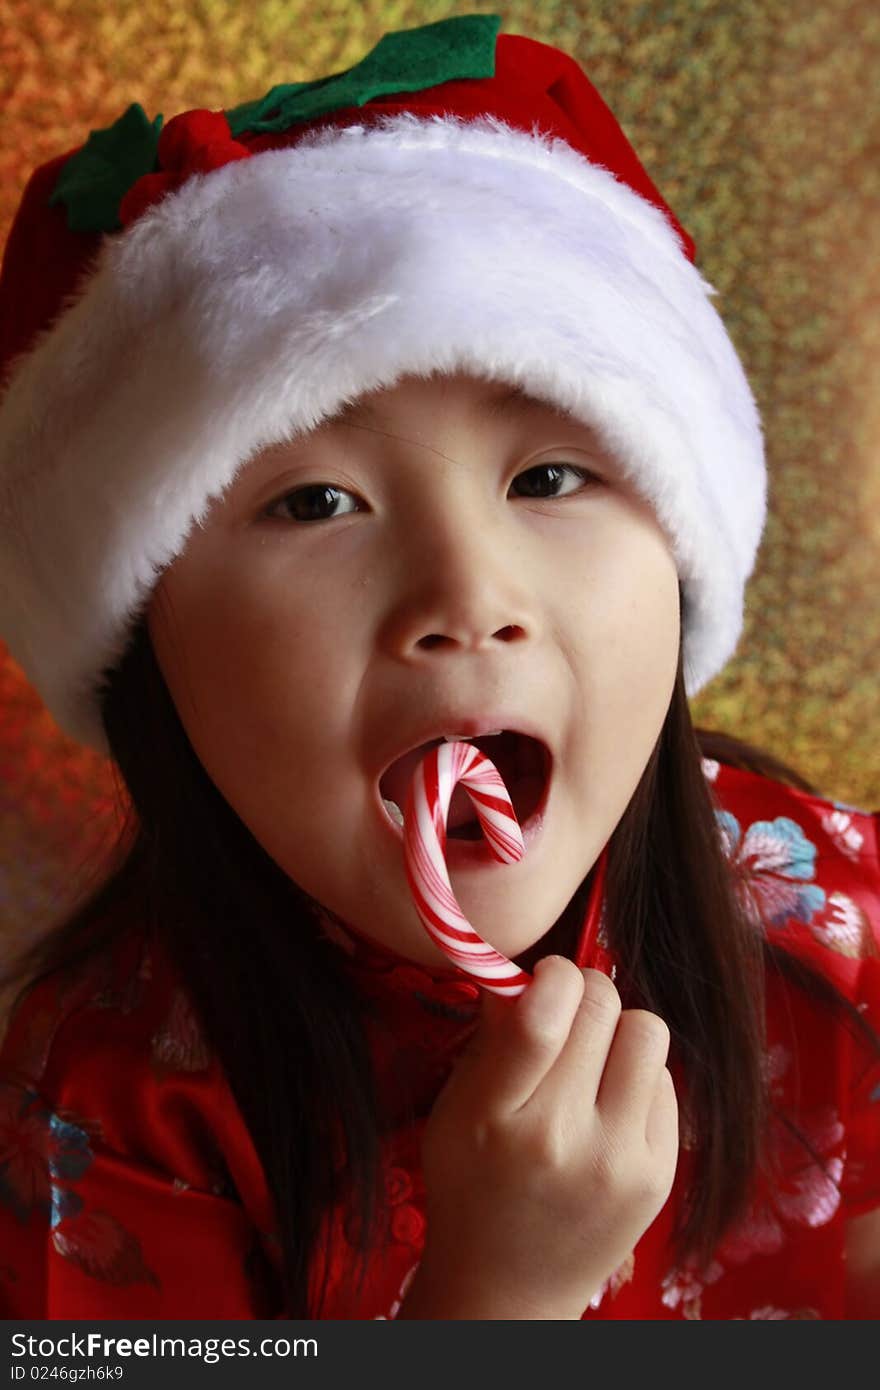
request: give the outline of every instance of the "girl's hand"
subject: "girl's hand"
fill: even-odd
[[[604,973],[552,955],[539,962],[532,983],[513,1001],[484,991],[478,1028],[441,1092],[426,1123],[422,1144],[428,1227],[419,1276],[421,1285],[455,1291],[456,1302],[479,1316],[580,1319],[596,1290],[620,1265],[668,1200],[678,1157],[678,1107],[667,1060],[671,1035],[662,1018],[639,1008],[623,1011],[616,987]]]

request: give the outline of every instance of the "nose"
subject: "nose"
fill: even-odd
[[[523,642],[535,636],[538,624],[533,595],[527,589],[522,555],[504,534],[492,534],[484,515],[464,518],[459,511],[414,534],[412,546],[402,556],[400,594],[385,631],[386,642],[398,659],[410,659],[417,654],[446,648],[477,652],[491,649],[497,643]]]

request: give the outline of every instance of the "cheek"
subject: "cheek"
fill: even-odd
[[[576,645],[583,680],[586,707],[591,705],[609,730],[631,728],[634,738],[653,740],[662,725],[675,684],[680,641],[678,575],[665,541],[650,527],[621,529],[618,545],[597,548],[570,613],[573,626],[569,636]]]
[[[644,575],[645,582],[628,590],[619,617],[620,628],[625,634],[621,641],[621,675],[625,677],[632,688],[639,691],[641,705],[650,721],[653,711],[666,712],[675,682],[680,641],[680,623],[677,574],[664,565],[653,567],[650,576]]]
[[[238,805],[252,799],[250,787],[259,786],[263,806],[284,817],[291,815],[294,788],[313,799],[327,780],[335,777],[334,768],[352,744],[351,713],[361,673],[350,659],[350,646],[336,623],[322,627],[320,610],[304,613],[298,605],[295,612],[261,616],[259,623],[214,624],[202,633],[190,663],[199,669],[193,691],[195,710],[192,736],[202,760],[223,782],[229,798]]]

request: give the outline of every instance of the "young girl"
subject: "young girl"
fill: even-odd
[[[498,16],[467,15],[386,36],[355,68],[313,82],[282,84],[237,108],[150,119],[139,105],[31,175],[12,228],[0,278],[1,635],[65,732],[115,760],[131,814],[96,891],[5,978],[22,983],[0,1055],[0,1313],[7,1318],[836,1318],[880,1315],[880,876],[875,815],[826,799],[771,756],[691,725],[688,702],[733,656],[765,515],[766,474],[758,410],[687,236],[578,64],[551,46],[500,32]],[[515,1001],[487,993],[447,960],[422,928],[407,887],[399,820],[413,766],[445,736],[472,737],[504,776],[527,841],[519,864],[480,861],[461,788],[450,810],[449,869],[465,917],[535,979]]]

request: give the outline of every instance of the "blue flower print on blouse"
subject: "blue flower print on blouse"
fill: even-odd
[[[57,1179],[73,1182],[79,1179],[94,1160],[87,1133],[83,1129],[47,1110],[49,1135],[51,1140],[48,1163],[52,1198],[51,1225],[53,1229],[62,1221],[79,1213],[83,1206],[82,1199],[75,1191],[58,1185]]]
[[[737,882],[741,885],[744,905],[756,926],[781,926],[793,916],[807,924],[826,907],[825,891],[814,882],[817,848],[806,836],[801,826],[787,816],[752,822],[743,837],[738,819],[730,811],[715,809],[726,856],[736,871]]]
[[[82,1204],[74,1191],[58,1187],[55,1178],[77,1181],[93,1160],[88,1135],[84,1130],[54,1114],[46,1107],[38,1093],[28,1088],[3,1083],[0,1089],[0,1201],[12,1210],[19,1222],[26,1225],[34,1209],[42,1212],[53,1228],[68,1215],[76,1214]]]
[[[27,1225],[35,1211],[47,1224],[55,1251],[89,1275],[119,1285],[146,1281],[158,1287],[157,1277],[146,1267],[139,1241],[109,1213],[89,1207],[73,1186],[89,1169],[95,1158],[89,1130],[69,1116],[51,1111],[35,1089],[9,1083],[0,1083],[0,1201],[12,1210],[19,1222]]]

